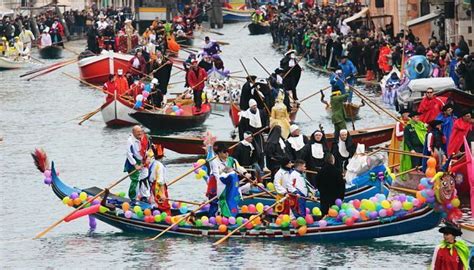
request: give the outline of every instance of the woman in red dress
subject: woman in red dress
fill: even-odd
[[[439,229],[439,233],[443,233],[443,239],[440,244],[436,247],[433,258],[431,268],[433,270],[465,270],[469,269],[469,265],[468,261],[469,255],[469,249],[465,242],[461,240],[456,240],[456,237],[462,235],[461,229],[450,223],[446,223],[446,226]]]

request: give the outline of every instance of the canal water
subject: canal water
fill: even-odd
[[[33,164],[30,154],[36,146],[44,148],[59,170],[61,178],[69,184],[83,188],[93,186],[104,187],[123,176],[122,170],[125,157],[125,144],[131,128],[115,129],[106,128],[99,113],[80,127],[76,118],[99,107],[104,100],[104,95],[62,74],[64,72],[78,76],[78,67],[74,64],[31,81],[19,77],[24,71],[42,66],[36,63],[26,69],[0,72],[0,175],[1,182],[0,195],[0,264],[2,269],[19,268],[90,268],[94,267],[195,269],[199,267],[218,268],[316,268],[426,269],[435,246],[443,237],[435,229],[414,234],[357,242],[319,243],[246,239],[233,239],[216,248],[211,246],[213,240],[184,238],[163,237],[154,242],[144,241],[144,237],[126,234],[99,221],[95,235],[88,236],[88,219],[84,218],[68,223],[63,223],[39,240],[31,240],[35,235],[72,210],[64,206],[43,182],[43,178]],[[274,70],[278,65],[282,55],[271,47],[271,35],[249,36],[244,24],[232,24],[220,30],[225,35],[208,34],[214,39],[231,43],[222,47],[225,67],[233,71],[243,70],[239,62],[241,58],[250,73],[266,78],[266,72],[253,60],[254,56],[270,70]],[[318,95],[304,102],[302,106],[312,119],[300,111],[296,119],[298,124],[307,135],[322,124],[327,132],[332,132],[333,128]],[[201,201],[205,199],[205,182],[196,180],[192,174],[171,187],[170,193],[173,198]],[[233,128],[226,112],[222,112],[224,116],[212,115],[203,127],[184,132],[184,134],[199,135],[208,130],[214,133],[220,139],[228,139]],[[300,99],[328,85],[328,78],[305,67],[298,89]],[[198,157],[181,155],[168,151],[164,154],[170,180],[184,173]],[[376,114],[366,105],[360,112],[361,119],[355,122],[357,129],[394,123],[388,116]],[[75,41],[65,44],[69,49],[79,52],[85,47],[85,41]],[[124,181],[112,191],[119,192],[128,190],[128,182]],[[197,34],[195,45],[201,45],[207,33]],[[64,59],[76,56],[70,51],[64,51]],[[381,104],[380,99],[370,92],[366,94]],[[183,81],[183,75],[172,77],[172,81]],[[169,92],[181,92],[182,88],[175,86]],[[246,76],[242,71],[238,76]]]

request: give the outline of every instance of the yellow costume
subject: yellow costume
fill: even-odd
[[[270,127],[272,128],[276,125],[280,126],[282,130],[282,132],[281,136],[286,139],[289,136],[290,132],[290,120],[286,105],[283,103],[284,95],[281,91],[276,100],[276,102],[271,111],[270,123]]]
[[[391,143],[389,147],[391,149],[395,149],[403,151],[403,134],[404,128],[407,124],[409,120],[405,120],[402,118],[400,118],[400,122],[397,122],[394,128],[392,136]],[[390,152],[389,154],[388,152],[388,165],[391,166],[398,164],[399,166],[400,162],[400,159],[401,155],[399,154]]]

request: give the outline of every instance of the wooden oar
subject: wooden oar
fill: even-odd
[[[202,203],[196,202],[183,200],[173,199],[168,198],[166,199],[170,201],[174,201],[176,202],[189,204],[194,205],[199,205]]]
[[[331,88],[331,86],[328,86],[324,88],[312,94],[311,94],[300,100],[298,101],[301,103],[306,100],[316,95],[321,93],[326,90]]]
[[[262,215],[277,205],[285,201],[288,197],[289,196],[286,196],[281,199],[277,201],[266,210],[262,211],[263,212],[256,215],[255,215],[246,222],[239,226],[235,229],[229,233],[224,237],[214,243],[213,242],[213,246],[216,246],[227,240],[230,237],[244,227],[249,223],[250,223],[254,220]]]
[[[395,174],[396,177],[398,177],[405,174],[415,171],[421,168],[421,166],[417,166],[413,168],[406,171],[405,171]]]
[[[295,68],[304,57],[306,55],[306,51],[296,62],[294,66],[289,69],[284,75],[282,78],[285,79],[293,69],[294,68]]]
[[[28,76],[35,73],[40,72],[53,67],[56,66],[60,65],[73,61],[78,60],[75,58],[71,58],[73,59],[70,59],[63,61],[52,64],[45,67],[43,67],[33,70],[27,72],[19,76],[19,77],[23,77]]]
[[[41,70],[43,71],[27,79],[27,81],[29,81],[33,79],[47,74],[53,71],[63,67],[70,64],[77,62],[78,61],[76,58],[76,60],[65,63],[58,65],[56,65],[47,69]]]
[[[388,148],[382,147],[380,147],[381,151],[391,152],[395,154],[399,154],[402,155],[402,154],[416,157],[425,158],[429,158],[432,156],[428,156],[418,153],[412,153],[408,151],[401,150]]]
[[[30,55],[29,57],[35,61],[41,64],[45,64],[45,62],[38,59]]]
[[[193,210],[179,219],[157,235],[154,237],[146,240],[152,241],[155,240],[170,230],[184,220],[194,214],[205,206],[210,203],[214,200],[217,199],[217,195],[212,198],[204,202],[197,208]]]
[[[100,107],[86,115],[78,124],[78,125],[82,125],[82,123],[88,120],[100,111],[101,111],[102,106],[100,106]]]
[[[111,189],[120,183],[131,175],[137,171],[138,170],[135,170],[121,178],[110,185],[105,189],[104,189],[93,197],[89,199],[76,208],[75,210],[69,213],[59,220],[54,223],[50,226],[35,236],[33,239],[38,239],[40,238],[57,226],[67,218],[81,209],[85,206],[93,201],[104,193],[106,189]]]
[[[184,71],[185,70],[178,70],[178,71],[170,75],[170,78]]]
[[[270,117],[271,113],[271,112],[267,105],[264,101],[262,97],[261,98],[260,93],[261,92],[257,91],[257,96],[261,99],[259,100],[263,103],[267,113]],[[239,60],[246,73],[248,78],[251,78],[251,77],[246,67],[240,58]],[[252,78],[251,80],[252,80],[252,84],[255,84],[255,82]]]
[[[389,189],[402,192],[413,195],[416,195],[417,191],[417,190],[410,189],[406,188],[390,186]]]

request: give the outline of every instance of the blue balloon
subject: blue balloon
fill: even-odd
[[[144,89],[145,91],[150,92],[151,90],[151,85],[149,84],[145,84]]]
[[[172,107],[173,112],[174,111],[175,112],[179,111],[179,107],[175,105]]]
[[[141,108],[142,104],[142,101],[136,101],[134,108],[136,109]]]

